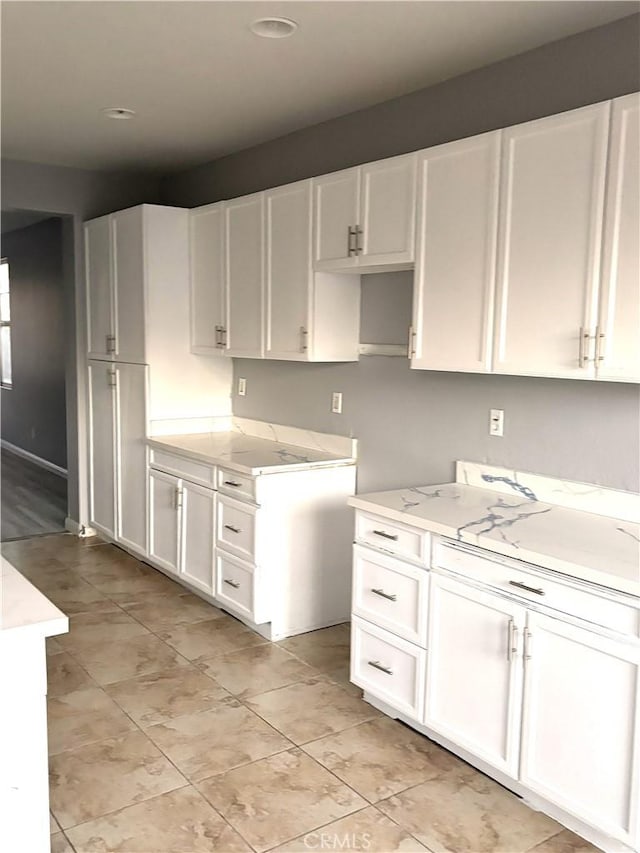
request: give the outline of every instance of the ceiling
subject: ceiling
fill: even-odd
[[[590,0],[493,2],[444,2],[344,0],[337,2],[270,2],[210,2],[135,0],[124,2],[29,2],[2,1],[2,154],[7,158],[95,169],[176,171],[424,87],[568,35],[632,14],[640,8],[639,3]],[[254,18],[277,14],[295,19],[300,27],[293,37],[281,40],[256,38],[247,28]],[[107,120],[99,111],[108,106],[134,109],[138,115],[130,121]]]

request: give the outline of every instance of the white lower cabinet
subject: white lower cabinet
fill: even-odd
[[[365,698],[458,754],[557,819],[607,851],[638,851],[640,840],[640,604],[633,597],[563,577],[477,547],[455,543],[423,532],[425,553],[431,552],[431,567],[416,565],[416,554],[408,551],[396,521],[358,510],[356,517],[352,603],[351,680],[365,691]]]
[[[209,594],[214,594],[214,539],[215,517],[215,491],[183,480],[181,487],[180,554],[180,571],[184,578],[199,589]]]
[[[262,624],[270,620],[269,594],[267,590],[262,588],[260,581],[260,570],[256,567],[218,550],[216,554],[216,598],[221,604],[242,615],[257,624]]]
[[[431,578],[429,617],[427,682],[425,724],[513,778],[517,778],[522,697],[522,669],[520,651],[526,616],[526,608],[510,600],[435,574]]]
[[[604,832],[636,848],[639,842],[640,778],[640,649],[637,644],[623,642],[539,613],[528,612],[525,670],[524,709],[520,779],[526,787]]]
[[[149,554],[152,560],[162,568],[176,574],[178,570],[179,548],[179,528],[177,515],[179,500],[179,480],[171,475],[151,469],[149,476],[150,488],[150,521]]]

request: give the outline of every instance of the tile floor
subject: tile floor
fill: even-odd
[[[451,853],[592,853],[596,849],[543,815],[530,810],[509,792],[412,730],[377,713],[348,681],[349,625],[342,625],[270,644],[231,617],[205,603],[159,573],[109,544],[62,535],[5,543],[2,553],[70,617],[71,633],[48,641],[51,833],[53,853],[116,851],[120,853],[169,853],[352,850]]]

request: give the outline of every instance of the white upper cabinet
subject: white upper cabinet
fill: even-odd
[[[87,298],[88,336],[87,345],[89,358],[113,360],[114,340],[114,292],[112,284],[112,253],[110,216],[104,216],[86,223],[84,227],[85,235],[85,262],[87,286]]]
[[[610,639],[593,632],[532,611],[528,613],[521,768],[521,782],[533,791],[589,824],[637,849],[640,841],[640,760],[640,649],[637,644]]]
[[[411,154],[384,160],[314,179],[314,266],[315,270],[382,269],[399,269],[411,267],[414,258],[415,204],[415,174],[416,154]]]
[[[145,300],[144,207],[137,207],[112,215],[114,297],[115,305],[115,336],[114,359],[122,362],[145,363]]]
[[[635,93],[613,101],[603,253],[603,266],[600,308],[600,322],[596,334],[597,345],[595,354],[598,378],[640,381],[640,104],[640,93]]]
[[[314,272],[311,265],[312,243],[312,181],[304,181],[265,192],[265,358],[307,361],[345,361],[358,359],[360,300],[360,287],[358,277],[327,272]]]
[[[190,214],[190,247],[191,267],[190,271],[191,293],[191,351],[198,354],[220,354],[224,352],[225,326],[224,247],[224,203],[218,203],[194,210]]]
[[[225,251],[226,263],[225,290],[227,321],[226,351],[232,356],[263,358],[263,242],[264,238],[263,217],[264,193],[258,193],[227,202],[225,206]]]
[[[503,134],[497,288],[497,309],[493,371],[504,373],[587,379],[595,374],[590,335],[596,324],[609,111],[609,103],[602,103],[509,128]]]
[[[418,211],[416,265],[414,280],[414,300],[410,357],[412,368],[474,372],[488,372],[491,368],[500,145],[500,131],[438,146],[418,153]]]

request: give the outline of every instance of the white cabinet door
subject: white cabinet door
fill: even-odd
[[[261,193],[229,201],[225,207],[227,342],[226,351],[232,356],[263,358],[263,312],[262,308],[263,294],[263,213],[264,197]]]
[[[224,308],[224,202],[191,211],[190,220],[191,342],[192,352],[200,354],[220,354],[224,352],[225,313]]]
[[[453,371],[488,372],[491,368],[491,358],[494,300],[500,143],[501,135],[498,131],[428,149],[418,155],[418,219],[416,265],[414,284],[413,330],[411,364],[413,368]]]
[[[607,196],[603,252],[604,256],[600,313],[600,325],[598,330],[597,371],[598,378],[640,381],[640,94],[635,93],[613,101]]]
[[[85,268],[87,291],[87,304],[88,332],[87,349],[90,358],[103,359],[113,359],[114,315],[112,277],[112,251],[110,217],[106,216],[87,222],[84,227],[85,241]]]
[[[145,321],[144,310],[145,288],[145,258],[144,207],[137,207],[112,215],[113,263],[113,276],[115,300],[115,356],[118,361],[137,363],[145,363]]]
[[[181,498],[180,481],[176,478],[158,471],[150,470],[149,475],[149,555],[158,565],[173,573],[178,573],[180,511],[179,506]]]
[[[147,379],[147,365],[117,363],[114,367],[116,371],[116,396],[117,450],[116,469],[117,497],[117,538],[126,547],[144,556],[147,552],[147,451],[145,439],[147,434],[146,405]]]
[[[314,268],[320,270],[332,270],[354,267],[359,263],[355,250],[355,229],[358,222],[360,206],[360,169],[353,168],[314,179]]]
[[[527,787],[603,832],[624,841],[633,849],[637,849],[640,790],[638,775],[640,771],[640,647],[636,644],[617,641],[530,611],[527,628],[521,780]]]
[[[116,432],[115,409],[114,401],[116,377],[115,366],[104,362],[89,362],[90,430],[89,456],[90,462],[90,504],[91,524],[109,536],[115,538],[116,520],[115,476]]]
[[[504,598],[479,590],[455,580],[432,574],[430,595],[425,724],[512,778],[517,778],[522,694],[522,669],[521,648],[526,612],[523,607]]]
[[[358,263],[362,266],[411,266],[414,260],[416,183],[416,154],[411,154],[367,164],[361,168],[361,208],[358,223]]]
[[[501,373],[578,378],[593,378],[595,369],[590,359],[593,340],[584,338],[596,325],[596,303],[599,274],[609,103],[603,103],[506,129],[503,135],[494,371]]]
[[[182,488],[181,549],[180,572],[192,585],[211,595],[214,595],[214,529],[215,509],[214,505],[215,491],[183,481]]]
[[[312,200],[310,180],[265,192],[266,251],[265,298],[265,354],[267,358],[306,360],[309,352],[310,314]]]

